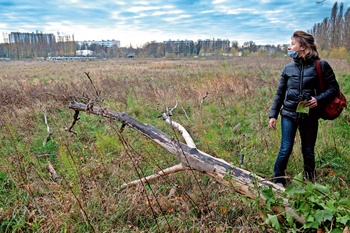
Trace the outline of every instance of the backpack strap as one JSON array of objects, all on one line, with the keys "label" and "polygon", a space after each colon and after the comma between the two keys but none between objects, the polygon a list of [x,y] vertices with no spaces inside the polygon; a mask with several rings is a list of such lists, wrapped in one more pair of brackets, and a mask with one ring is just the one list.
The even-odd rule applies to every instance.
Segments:
[{"label": "backpack strap", "polygon": [[319,58],[316,62],[316,67],[319,79],[320,87],[320,88],[321,93],[324,89],[322,74],[321,63]]}]

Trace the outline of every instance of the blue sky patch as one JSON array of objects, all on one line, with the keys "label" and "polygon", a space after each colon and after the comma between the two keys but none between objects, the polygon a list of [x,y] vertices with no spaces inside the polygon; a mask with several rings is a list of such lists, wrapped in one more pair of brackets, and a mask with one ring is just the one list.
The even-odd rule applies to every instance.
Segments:
[{"label": "blue sky patch", "polygon": [[[317,4],[315,0],[302,0],[298,1],[292,0],[196,0],[138,0],[106,0],[102,1],[90,0],[60,0],[42,1],[12,0],[4,1],[0,0],[0,43],[3,42],[3,33],[20,32],[33,32],[40,31],[46,33],[74,35],[75,40],[79,41],[88,40],[119,40],[122,46],[140,46],[151,41],[179,40],[218,39],[227,39],[231,41],[238,41],[240,45],[247,41],[253,41],[257,44],[268,44],[272,45],[289,44],[291,34],[296,30],[309,30],[317,23],[322,22],[324,18],[329,17],[335,0],[327,0],[322,4]],[[344,9],[350,7],[345,1]]]}]

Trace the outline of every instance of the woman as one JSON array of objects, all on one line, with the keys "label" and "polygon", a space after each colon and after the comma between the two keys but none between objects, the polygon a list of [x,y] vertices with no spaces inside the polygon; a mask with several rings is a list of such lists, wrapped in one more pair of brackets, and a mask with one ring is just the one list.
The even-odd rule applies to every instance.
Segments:
[{"label": "woman", "polygon": [[292,152],[295,137],[297,129],[299,129],[304,165],[304,177],[313,182],[315,178],[315,160],[314,149],[317,137],[319,113],[319,108],[336,95],[339,89],[334,73],[330,65],[325,61],[321,61],[322,74],[324,81],[325,90],[320,94],[319,88],[319,79],[316,67],[316,61],[320,59],[316,47],[313,36],[303,31],[295,31],[291,39],[291,44],[288,48],[288,56],[292,57],[294,61],[286,65],[282,72],[275,97],[269,115],[269,128],[276,130],[276,123],[279,113],[281,114],[281,123],[282,135],[280,149],[274,167],[274,172],[275,184],[286,185],[285,172],[289,158]]}]

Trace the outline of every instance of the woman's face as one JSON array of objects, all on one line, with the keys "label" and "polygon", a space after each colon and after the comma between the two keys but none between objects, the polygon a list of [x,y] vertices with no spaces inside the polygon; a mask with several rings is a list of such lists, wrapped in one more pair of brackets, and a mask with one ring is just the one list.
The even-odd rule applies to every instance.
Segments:
[{"label": "woman's face", "polygon": [[292,38],[290,46],[288,47],[288,51],[294,51],[298,52],[298,57],[300,57],[304,52],[305,48],[302,46],[300,44],[298,40],[294,38]]}]

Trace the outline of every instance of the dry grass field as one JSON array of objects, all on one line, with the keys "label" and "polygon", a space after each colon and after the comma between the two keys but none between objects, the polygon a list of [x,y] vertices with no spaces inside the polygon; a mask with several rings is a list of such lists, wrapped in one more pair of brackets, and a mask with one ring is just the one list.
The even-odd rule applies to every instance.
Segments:
[{"label": "dry grass field", "polygon": [[[265,222],[269,210],[258,205],[258,200],[252,200],[233,192],[205,175],[190,171],[173,174],[146,185],[135,186],[118,193],[119,187],[125,182],[137,179],[178,163],[177,158],[131,129],[126,129],[120,134],[120,123],[82,112],[73,129],[75,133],[67,132],[66,128],[72,124],[74,112],[67,107],[69,101],[74,100],[85,103],[92,99],[100,99],[94,105],[120,112],[125,112],[141,122],[152,125],[170,135],[174,135],[173,130],[158,116],[167,108],[178,106],[173,115],[173,119],[183,125],[190,133],[198,148],[213,156],[224,159],[235,166],[239,164],[240,155],[244,154],[243,168],[267,179],[272,178],[272,167],[279,148],[280,132],[267,130],[268,114],[282,67],[291,60],[286,58],[247,57],[236,57],[227,59],[184,59],[180,60],[134,59],[84,61],[0,61],[0,161],[0,232],[264,232],[274,232],[273,228]],[[332,191],[348,199],[350,176],[349,168],[350,157],[348,141],[350,134],[350,114],[347,108],[340,118],[334,121],[321,121],[316,154],[318,174],[317,183],[332,185]],[[350,64],[347,60],[329,59],[346,96],[350,100]],[[296,145],[287,173],[292,177],[302,171],[302,158],[300,150]],[[46,168],[51,163],[60,178],[56,183]],[[282,231],[293,229],[284,223]]]}]

